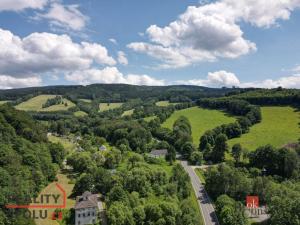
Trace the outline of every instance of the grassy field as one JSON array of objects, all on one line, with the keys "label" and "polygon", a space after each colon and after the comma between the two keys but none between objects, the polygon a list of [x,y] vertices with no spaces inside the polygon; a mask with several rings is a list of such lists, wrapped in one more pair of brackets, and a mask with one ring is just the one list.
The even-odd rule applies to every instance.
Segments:
[{"label": "grassy field", "polygon": [[57,143],[61,143],[66,150],[70,153],[74,151],[75,151],[76,147],[76,145],[68,140],[68,139],[62,137],[58,137],[51,135],[47,137],[50,142]]},{"label": "grassy field", "polygon": [[83,111],[76,111],[78,112],[74,112],[74,115],[77,117],[82,117],[87,115],[87,113]]},{"label": "grassy field", "polygon": [[236,143],[241,143],[242,147],[246,148],[249,150],[255,150],[257,147],[269,144],[271,144],[276,147],[280,147],[288,143],[295,142],[298,140],[300,133],[299,123],[300,121],[300,114],[290,107],[261,107],[262,113],[262,119],[261,123],[257,124],[250,128],[250,132],[246,134],[242,135],[242,137],[229,140],[228,143],[230,147]]},{"label": "grassy field", "polygon": [[155,103],[157,106],[165,107],[170,105],[174,105],[178,103],[171,103],[168,101],[159,101]]},{"label": "grassy field", "polygon": [[129,116],[133,114],[134,110],[135,109],[131,109],[131,110],[124,111],[122,115],[122,117],[127,116]]},{"label": "grassy field", "polygon": [[67,106],[63,105],[65,104],[54,105],[46,108],[42,108],[42,106],[48,99],[53,98],[57,95],[39,95],[19,104],[15,107],[19,110],[30,111],[55,111],[66,110],[74,106],[74,103],[66,99],[62,99],[67,103]]},{"label": "grassy field", "polygon": [[161,125],[165,127],[172,129],[174,123],[180,116],[184,116],[188,118],[190,122],[192,127],[192,131],[193,141],[196,146],[198,146],[200,137],[204,134],[204,132],[210,129],[212,129],[222,124],[227,124],[235,121],[235,118],[226,116],[223,112],[217,110],[213,110],[205,109],[197,107],[192,107],[190,108],[176,111]]},{"label": "grassy field", "polygon": [[114,109],[121,107],[123,103],[100,103],[99,106],[99,111],[101,112],[109,110]]}]

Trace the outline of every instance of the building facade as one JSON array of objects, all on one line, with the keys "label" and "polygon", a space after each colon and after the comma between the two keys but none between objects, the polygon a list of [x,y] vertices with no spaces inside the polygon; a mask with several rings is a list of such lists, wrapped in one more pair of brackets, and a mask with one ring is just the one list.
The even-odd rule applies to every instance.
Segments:
[{"label": "building facade", "polygon": [[83,192],[85,193],[81,196],[77,196],[76,200],[75,209],[75,225],[81,225],[96,224],[99,220],[99,213],[101,202],[98,195],[96,194],[92,194],[89,192]]}]

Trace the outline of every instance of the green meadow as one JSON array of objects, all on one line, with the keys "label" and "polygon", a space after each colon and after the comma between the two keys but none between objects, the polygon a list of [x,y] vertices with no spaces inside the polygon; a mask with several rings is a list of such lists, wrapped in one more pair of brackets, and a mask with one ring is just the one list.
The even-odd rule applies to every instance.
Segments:
[{"label": "green meadow", "polygon": [[123,112],[122,117],[127,116],[131,116],[133,114],[134,110],[135,109],[130,109],[132,110],[127,110]]},{"label": "green meadow", "polygon": [[58,111],[67,110],[71,107],[75,106],[75,104],[65,98],[63,99],[64,103],[68,103],[66,107],[65,104],[53,105],[49,107],[45,108],[42,108],[42,106],[48,99],[55,98],[56,95],[39,95],[37,96],[32,98],[24,102],[23,102],[16,106],[16,107],[18,110],[31,111]]},{"label": "green meadow", "polygon": [[99,111],[101,112],[109,110],[118,108],[122,106],[124,104],[122,103],[100,103],[99,106]]},{"label": "green meadow", "polygon": [[178,103],[171,103],[168,101],[159,101],[155,103],[157,106],[165,107],[170,105],[174,105]]},{"label": "green meadow", "polygon": [[251,127],[249,133],[243,135],[239,138],[232,139],[228,141],[230,147],[236,143],[240,143],[243,147],[249,150],[255,150],[257,147],[266,145],[271,144],[276,147],[280,147],[288,143],[292,143],[297,141],[300,135],[299,120],[300,113],[291,107],[261,107],[262,113],[262,121],[259,123]]},{"label": "green meadow", "polygon": [[218,126],[223,124],[227,124],[235,121],[235,117],[230,117],[226,115],[222,111],[206,109],[197,107],[193,107],[185,109],[176,111],[161,125],[172,130],[174,122],[181,116],[184,116],[188,118],[191,124],[192,128],[192,135],[194,144],[197,146],[199,145],[199,141],[200,137],[204,134],[205,131],[212,129]]}]

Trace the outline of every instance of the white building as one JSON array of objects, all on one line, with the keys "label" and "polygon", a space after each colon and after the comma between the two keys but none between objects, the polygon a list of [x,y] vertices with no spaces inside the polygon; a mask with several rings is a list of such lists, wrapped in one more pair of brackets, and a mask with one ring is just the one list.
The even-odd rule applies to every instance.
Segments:
[{"label": "white building", "polygon": [[83,225],[94,224],[98,222],[99,220],[99,212],[101,208],[101,202],[99,199],[99,195],[95,194],[91,194],[91,193],[87,191],[81,196],[77,196],[76,200],[75,209],[75,225]]}]

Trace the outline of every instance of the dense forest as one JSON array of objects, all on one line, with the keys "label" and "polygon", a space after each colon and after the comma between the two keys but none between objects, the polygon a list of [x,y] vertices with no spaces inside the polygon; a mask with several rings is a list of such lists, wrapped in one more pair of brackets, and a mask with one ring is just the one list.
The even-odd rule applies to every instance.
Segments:
[{"label": "dense forest", "polygon": [[44,186],[55,179],[56,172],[61,164],[64,157],[62,145],[56,144],[52,144],[48,143],[46,135],[46,129],[39,123],[35,121],[27,114],[16,110],[11,107],[5,105],[0,107],[0,138],[1,142],[0,153],[0,191],[0,224],[7,225],[26,225],[34,223],[24,217],[24,210],[16,210],[4,208],[6,204],[26,204],[30,203],[32,197],[36,196]]},{"label": "dense forest", "polygon": [[170,86],[139,86],[123,84],[91,84],[93,85],[81,86],[80,85],[74,86],[54,86],[42,87],[28,88],[4,90],[0,90],[0,100],[4,99],[7,100],[16,100],[25,96],[34,96],[42,94],[62,95],[67,96],[70,100],[79,99],[89,99],[93,100],[96,99],[107,102],[122,102],[131,99],[135,99],[137,96],[142,99],[153,98],[157,98],[161,100],[169,100],[172,102],[181,102],[191,100],[195,100],[201,97],[223,96],[233,90],[229,88],[223,88],[223,89],[184,85]]}]

